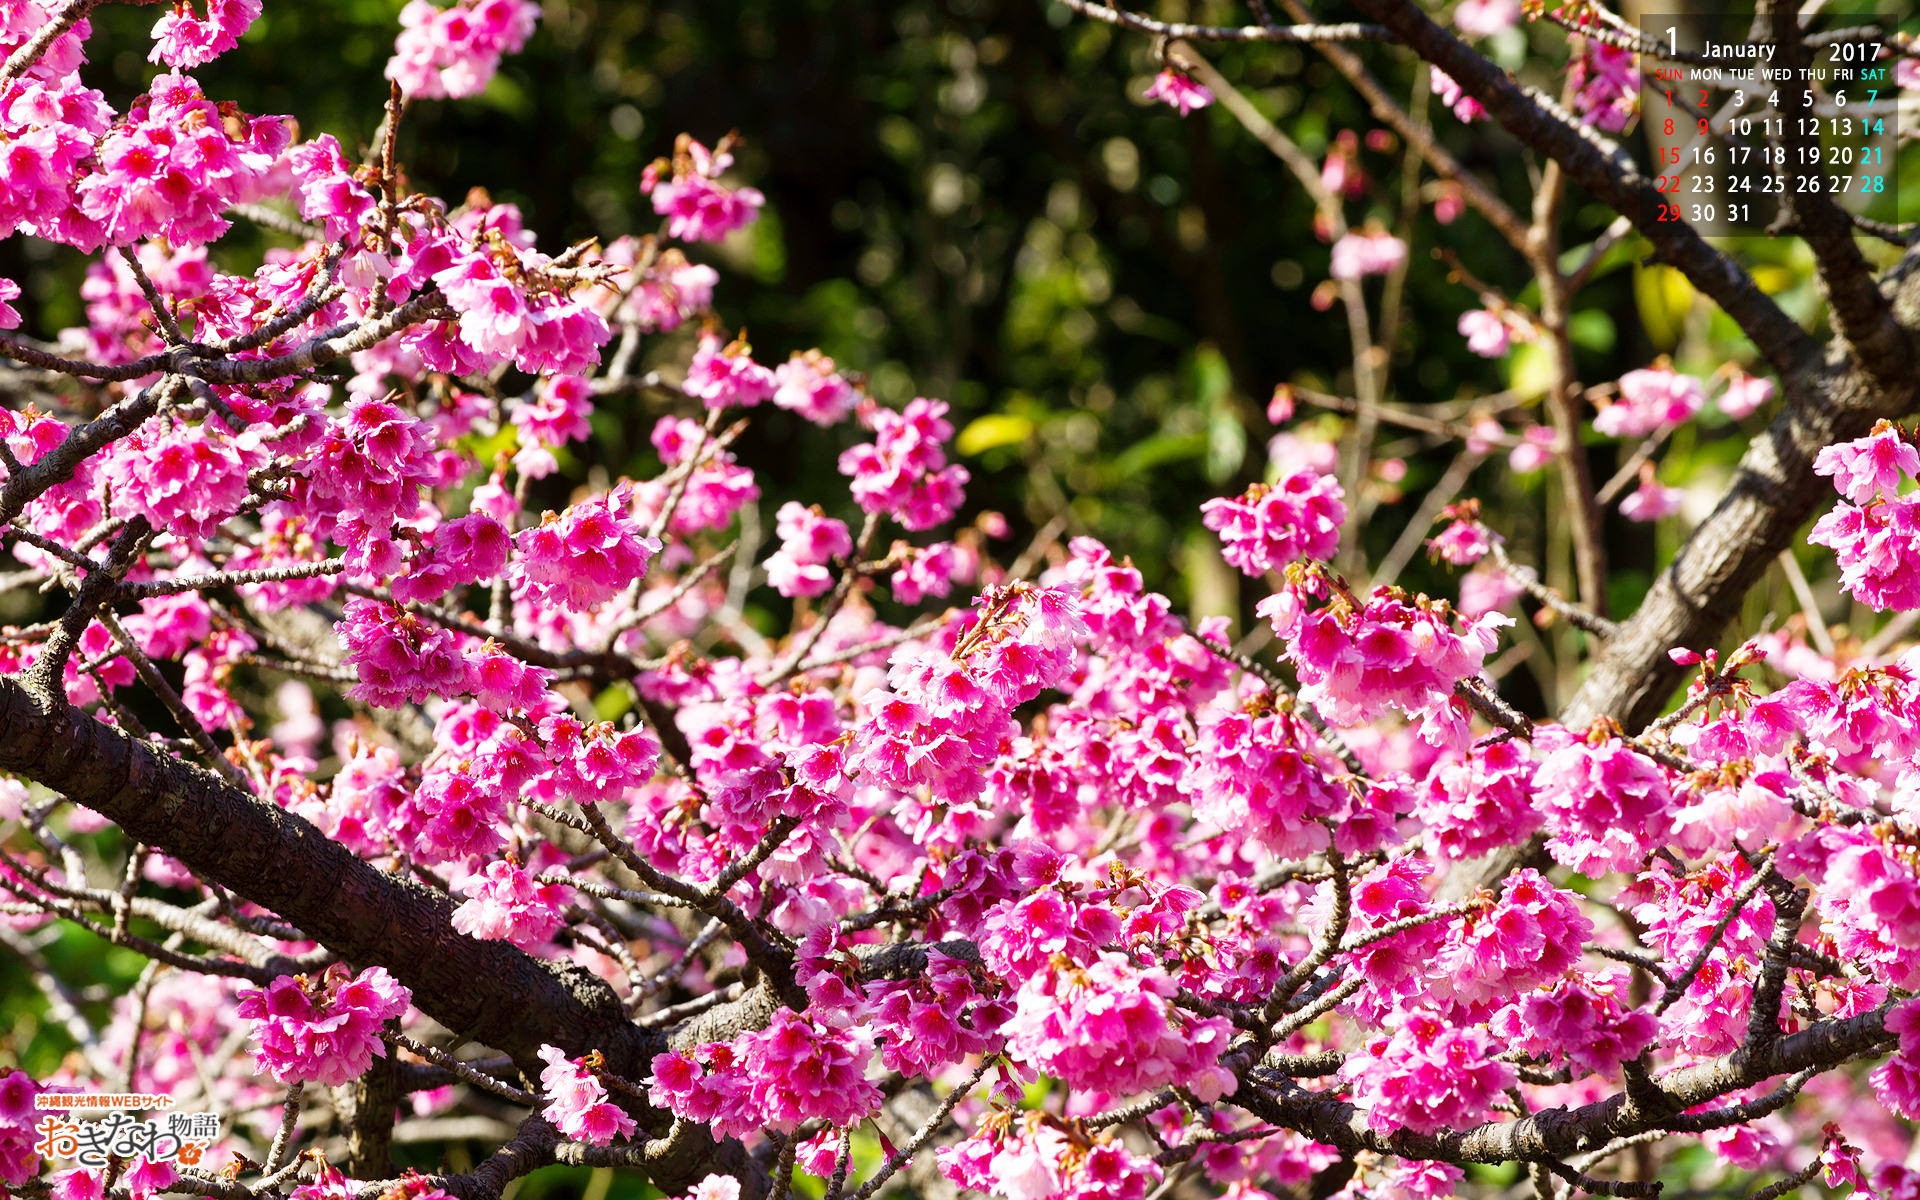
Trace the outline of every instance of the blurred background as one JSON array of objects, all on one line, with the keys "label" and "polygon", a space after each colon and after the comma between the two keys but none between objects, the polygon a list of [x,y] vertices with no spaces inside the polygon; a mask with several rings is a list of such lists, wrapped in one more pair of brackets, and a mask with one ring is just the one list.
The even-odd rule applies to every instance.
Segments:
[{"label": "blurred background", "polygon": [[[520,206],[546,249],[660,227],[636,180],[683,130],[710,144],[731,129],[745,137],[733,178],[767,194],[762,220],[722,246],[693,249],[722,271],[716,306],[729,328],[746,327],[763,363],[816,345],[887,403],[927,395],[952,403],[959,458],[975,475],[966,512],[1004,511],[1013,531],[996,553],[1006,563],[1048,522],[1110,542],[1189,615],[1229,614],[1242,635],[1263,588],[1243,586],[1198,520],[1204,499],[1238,492],[1268,472],[1266,401],[1283,381],[1351,397],[1353,364],[1343,308],[1312,303],[1330,261],[1308,197],[1278,161],[1218,105],[1186,118],[1142,95],[1159,66],[1150,38],[1078,18],[1054,0],[546,0],[539,31],[478,99],[415,103],[404,122],[399,154],[413,186],[457,202],[476,185]],[[1348,223],[1411,233],[1412,257],[1397,314],[1386,399],[1461,418],[1491,395],[1510,431],[1534,419],[1538,365],[1526,347],[1493,361],[1469,353],[1455,321],[1480,301],[1431,252],[1444,247],[1481,279],[1521,289],[1521,261],[1471,213],[1441,225],[1430,177],[1404,187],[1405,152],[1332,68],[1304,46],[1229,46],[1207,50],[1221,71],[1308,153],[1321,160],[1347,130],[1364,183],[1347,203]],[[238,49],[195,73],[209,94],[363,147],[379,118],[400,0],[271,5]],[[1644,268],[1628,242],[1580,295],[1573,327],[1583,382],[1607,382],[1665,352],[1698,375],[1754,355],[1730,324],[1665,268]],[[1711,504],[1746,438],[1712,408],[1663,452],[1661,479],[1697,489],[1696,503],[1655,531],[1609,517],[1611,610],[1630,612],[1662,555]],[[766,518],[786,498],[851,509],[833,461],[860,430],[818,430],[767,407],[738,451],[759,474]],[[1532,159],[1491,124],[1462,125],[1428,95],[1409,55],[1361,45],[1371,69],[1461,157],[1525,212]],[[1458,446],[1386,429],[1365,475],[1367,560],[1379,561]],[[1514,477],[1495,453],[1461,491],[1488,500],[1521,559],[1562,580],[1566,553],[1544,473]],[[672,399],[656,392],[602,405],[595,444],[547,486],[554,507],[594,469],[643,477],[659,469],[646,435]],[[0,244],[0,273],[23,281],[29,328],[46,335],[79,322],[81,255],[21,238]],[[146,87],[153,7],[99,7],[88,78],[120,106]],[[1557,92],[1566,78],[1565,34],[1526,22],[1482,45],[1528,81]],[[1747,239],[1742,251],[1798,315],[1817,321],[1806,256],[1798,243]],[[1253,16],[1228,0],[1159,0],[1148,8],[1163,19],[1239,24]],[[1564,242],[1572,255],[1612,218],[1575,189],[1566,207]],[[1302,406],[1288,457],[1340,436],[1344,417]],[[693,327],[651,340],[643,354],[673,378],[692,349]],[[1416,554],[1400,581],[1436,595],[1453,595],[1456,578]],[[218,249],[231,269],[249,269],[267,241],[242,225]],[[1590,448],[1594,478],[1605,480],[1627,449],[1601,438]],[[1538,712],[1553,697],[1519,678],[1513,699]],[[1365,281],[1378,328],[1381,279]],[[756,616],[784,629],[785,609]],[[1334,4],[1321,20],[1358,16]]]}]

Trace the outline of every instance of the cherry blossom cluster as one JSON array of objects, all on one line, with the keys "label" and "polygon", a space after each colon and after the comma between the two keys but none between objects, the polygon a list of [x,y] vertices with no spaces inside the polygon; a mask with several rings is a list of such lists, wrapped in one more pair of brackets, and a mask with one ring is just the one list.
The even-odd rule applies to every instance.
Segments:
[{"label": "cherry blossom cluster", "polygon": [[1003,1028],[1010,1050],[1074,1087],[1133,1094],[1172,1084],[1183,1085],[1210,1102],[1234,1091],[1238,1081],[1217,1062],[1231,1038],[1231,1026],[1224,1018],[1184,1015],[1171,1005],[1177,982],[1158,969],[1137,970],[1120,955],[1102,953],[1084,966],[1065,965],[1030,975],[1017,994],[1014,1014]]},{"label": "cherry blossom cluster", "polygon": [[548,940],[561,924],[569,897],[566,885],[541,882],[523,867],[509,858],[489,862],[470,888],[468,899],[455,910],[452,920],[454,928],[470,936],[490,940],[508,940],[522,947],[534,947]]},{"label": "cherry blossom cluster", "polygon": [[1598,38],[1582,38],[1569,73],[1569,87],[1573,89],[1574,108],[1581,118],[1609,132],[1621,132],[1636,114],[1640,83],[1636,58],[1632,50],[1613,45]]},{"label": "cherry blossom cluster", "polygon": [[776,531],[782,540],[781,548],[766,560],[767,581],[783,596],[819,596],[831,586],[834,578],[828,567],[835,558],[844,558],[852,553],[853,544],[845,523],[825,516],[816,506],[810,509],[789,501],[776,513]]},{"label": "cherry blossom cluster", "polygon": [[1329,559],[1337,552],[1341,530],[1347,519],[1343,490],[1333,476],[1304,471],[1292,473],[1274,485],[1254,484],[1241,498],[1215,498],[1202,505],[1203,523],[1220,534],[1225,560],[1248,576],[1258,577],[1302,558]]},{"label": "cherry blossom cluster", "polygon": [[616,1138],[629,1138],[636,1129],[635,1121],[610,1100],[602,1082],[578,1060],[568,1058],[559,1048],[544,1044],[538,1053],[546,1065],[539,1079],[547,1100],[543,1113],[561,1133],[572,1139],[600,1146],[608,1145]]},{"label": "cherry blossom cluster", "polygon": [[874,432],[874,442],[857,445],[840,455],[839,472],[852,478],[852,494],[864,512],[887,514],[908,530],[921,531],[950,520],[963,499],[963,489],[970,476],[965,467],[947,462],[944,446],[953,436],[953,427],[945,418],[949,406],[944,402],[921,398],[911,401],[901,413],[871,405],[861,411],[863,423]]},{"label": "cherry blossom cluster", "polygon": [[754,361],[750,346],[742,336],[724,344],[718,336],[710,332],[703,335],[689,365],[683,388],[690,395],[699,398],[709,408],[750,407],[775,396],[781,382],[774,372]]},{"label": "cherry blossom cluster", "polygon": [[335,966],[316,982],[301,976],[280,976],[263,990],[244,990],[237,996],[236,1015],[250,1021],[258,1065],[282,1082],[311,1081],[338,1087],[364,1074],[374,1056],[386,1056],[386,1048],[378,1033],[383,1022],[406,1012],[412,994],[382,967],[370,966],[351,978],[343,967]]},{"label": "cherry blossom cluster", "polygon": [[729,138],[711,150],[684,134],[677,140],[673,159],[654,162],[641,175],[640,190],[651,197],[656,213],[668,218],[668,236],[688,242],[718,241],[755,220],[765,198],[755,188],[726,188],[716,181],[733,164]]},{"label": "cherry blossom cluster", "polygon": [[533,31],[542,10],[529,0],[461,0],[443,9],[430,0],[410,0],[398,16],[402,29],[385,72],[409,98],[460,98],[480,95],[496,73],[503,55],[519,51]]},{"label": "cherry blossom cluster", "polygon": [[148,61],[161,62],[177,69],[188,69],[202,65],[237,46],[240,36],[248,30],[263,10],[261,0],[204,0],[204,17],[188,0],[184,0],[162,14],[151,31],[155,44]]},{"label": "cherry blossom cluster", "polygon": [[871,1050],[854,1031],[818,1024],[785,1008],[778,1010],[765,1030],[744,1034],[732,1043],[711,1043],[688,1053],[673,1052],[655,1058],[649,1094],[653,1102],[686,1119],[712,1124],[718,1134],[745,1133],[765,1127],[790,1132],[806,1119],[821,1118],[835,1125],[850,1125],[874,1110],[880,1099],[877,1088],[863,1077],[861,1067]]},{"label": "cherry blossom cluster", "polygon": [[1867,438],[1823,448],[1816,458],[1815,472],[1831,477],[1845,501],[1817,521],[1808,541],[1831,548],[1840,564],[1842,588],[1875,609],[1905,611],[1920,607],[1920,589],[1913,567],[1920,559],[1920,510],[1912,497],[1899,494],[1904,481],[1920,476],[1920,455],[1905,432],[1883,420]]},{"label": "cherry blossom cluster", "polygon": [[1177,109],[1182,117],[1197,109],[1213,104],[1214,96],[1210,89],[1194,80],[1184,71],[1167,67],[1158,74],[1143,95],[1145,99],[1157,99]]},{"label": "cherry blossom cluster", "polygon": [[[1378,717],[1391,706],[1414,716],[1450,724],[1458,714],[1448,703],[1454,684],[1477,673],[1487,655],[1498,645],[1499,629],[1512,620],[1496,612],[1458,622],[1450,606],[1392,588],[1378,588],[1362,603],[1322,567],[1292,570],[1286,587],[1260,602],[1256,610],[1282,639],[1302,682],[1301,694],[1337,726],[1357,725]],[[1314,599],[1331,593],[1332,602],[1318,608],[1309,607]]]},{"label": "cherry blossom cluster", "polygon": [[942,1172],[961,1187],[1022,1200],[1096,1200],[1141,1200],[1162,1175],[1156,1164],[1131,1152],[1121,1140],[1110,1135],[1090,1137],[1044,1113],[995,1113],[983,1119],[968,1139],[938,1152]]},{"label": "cherry blossom cluster", "polygon": [[1696,378],[1662,367],[1630,371],[1619,380],[1619,400],[1603,408],[1594,418],[1594,430],[1615,437],[1644,437],[1665,425],[1681,423],[1691,419],[1704,407],[1706,401],[1705,386]]},{"label": "cherry blossom cluster", "polygon": [[33,1177],[38,1171],[39,1159],[34,1147],[37,1140],[34,1129],[39,1119],[35,1100],[41,1089],[34,1079],[24,1071],[15,1069],[0,1077],[0,1182],[15,1187]]},{"label": "cherry blossom cluster", "polygon": [[1355,281],[1366,275],[1390,273],[1406,261],[1407,247],[1404,241],[1385,232],[1347,233],[1334,244],[1331,257],[1330,274],[1334,280]]},{"label": "cherry blossom cluster", "polygon": [[1343,1072],[1352,1080],[1357,1097],[1366,1103],[1369,1123],[1376,1131],[1387,1132],[1404,1127],[1425,1134],[1463,1122],[1484,1120],[1503,1091],[1517,1080],[1513,1068],[1493,1060],[1486,1037],[1448,1024],[1430,1011],[1414,1011],[1406,1015],[1389,1034],[1376,1037],[1348,1058]]}]

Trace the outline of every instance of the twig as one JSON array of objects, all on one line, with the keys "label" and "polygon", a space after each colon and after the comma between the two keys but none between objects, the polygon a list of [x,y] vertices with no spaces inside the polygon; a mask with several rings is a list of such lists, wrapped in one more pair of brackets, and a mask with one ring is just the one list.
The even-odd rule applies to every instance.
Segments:
[{"label": "twig", "polygon": [[1816,1155],[1814,1159],[1801,1169],[1773,1184],[1750,1193],[1746,1200],[1772,1200],[1795,1190],[1809,1182],[1821,1171],[1824,1165],[1821,1157]]},{"label": "twig", "polygon": [[1372,930],[1339,948],[1338,954],[1347,954],[1419,926],[1465,914],[1479,907],[1478,902],[1469,900],[1457,902],[1425,913],[1391,922]]},{"label": "twig", "polygon": [[1832,635],[1807,578],[1799,564],[1792,548],[1782,549],[1777,560],[1807,620],[1808,632],[1822,656],[1829,659],[1834,657],[1836,648]]},{"label": "twig", "polygon": [[697,567],[683,576],[669,594],[645,609],[634,609],[616,621],[603,646],[603,650],[612,651],[621,634],[644,623],[672,607],[690,591],[736,554],[741,545],[737,539],[724,549],[711,556]]},{"label": "twig", "polygon": [[1371,581],[1371,587],[1390,586],[1417,553],[1441,509],[1450,503],[1467,481],[1472,472],[1486,459],[1486,450],[1463,449],[1454,459],[1440,480],[1423,496],[1420,506],[1382,561]]},{"label": "twig", "polygon": [[636,980],[628,1001],[629,1012],[635,1010],[641,1002],[669,986],[683,974],[697,955],[719,937],[725,930],[725,924],[713,917],[672,964],[644,982]]},{"label": "twig", "polygon": [[984,1075],[991,1064],[991,1059],[983,1058],[967,1080],[948,1094],[910,1141],[882,1164],[873,1177],[854,1194],[852,1200],[867,1200],[894,1174],[917,1154],[939,1130],[962,1098],[968,1094]]},{"label": "twig", "polygon": [[207,573],[160,580],[121,584],[118,595],[136,600],[204,589],[258,583],[284,582],[340,573],[347,568],[344,559],[331,559],[284,567]]},{"label": "twig", "polygon": [[795,668],[795,673],[803,673],[853,660],[875,652],[925,637],[937,630],[957,615],[959,610],[951,608],[925,618],[911,626],[870,641],[805,661]]},{"label": "twig", "polygon": [[309,241],[322,241],[325,237],[325,229],[260,204],[232,204],[226,211],[262,227]]},{"label": "twig", "polygon": [[12,54],[0,68],[0,81],[13,79],[25,73],[43,56],[53,43],[87,15],[98,0],[71,0],[56,16],[37,30],[32,38]]},{"label": "twig", "polygon": [[1400,40],[1384,27],[1357,23],[1284,26],[1268,24],[1232,27],[1214,27],[1175,22],[1163,22],[1087,0],[1061,0],[1066,7],[1083,16],[1109,24],[1170,39],[1230,42],[1314,43],[1334,41],[1362,41],[1395,42]]},{"label": "twig", "polygon": [[435,1047],[418,1042],[398,1032],[382,1029],[379,1034],[383,1040],[430,1062],[471,1085],[519,1104],[537,1107],[543,1102],[541,1097],[518,1089],[475,1069],[470,1065]]},{"label": "twig", "polygon": [[1643,969],[1665,984],[1672,984],[1672,978],[1653,952],[1593,944],[1589,944],[1583,948],[1588,952]]},{"label": "twig", "polygon": [[1332,872],[1332,906],[1326,926],[1308,954],[1279,981],[1265,1003],[1260,1015],[1262,1025],[1271,1026],[1283,1013],[1287,1002],[1318,969],[1340,952],[1340,944],[1345,935],[1351,911],[1350,871],[1344,859],[1330,843],[1324,852]]},{"label": "twig", "polygon": [[1793,1100],[1808,1081],[1825,1067],[1810,1067],[1797,1072],[1780,1086],[1763,1096],[1744,1103],[1702,1113],[1676,1115],[1665,1122],[1665,1128],[1677,1132],[1702,1132],[1743,1124],[1782,1109]]},{"label": "twig", "polygon": [[1538,602],[1564,617],[1575,627],[1605,638],[1615,637],[1620,629],[1618,624],[1569,601],[1512,562],[1499,538],[1489,530],[1488,537],[1496,563],[1508,576]]},{"label": "twig", "polygon": [[794,674],[826,630],[832,619],[844,604],[860,574],[861,565],[868,558],[872,543],[879,530],[882,517],[880,511],[867,514],[852,555],[843,570],[837,585],[820,607],[812,624],[800,634],[793,649],[757,681],[762,687],[770,687]]},{"label": "twig", "polygon": [[272,1177],[284,1164],[286,1155],[290,1147],[300,1111],[304,1082],[297,1079],[286,1087],[281,1123],[270,1147],[263,1173]]},{"label": "twig", "polygon": [[782,1134],[779,1154],[773,1173],[774,1181],[768,1200],[786,1200],[792,1186],[797,1146],[800,1139],[797,1132]]},{"label": "twig", "polygon": [[1663,1186],[1661,1182],[1616,1181],[1595,1179],[1585,1175],[1557,1159],[1543,1158],[1536,1161],[1548,1170],[1564,1179],[1578,1189],[1593,1194],[1617,1197],[1639,1197],[1658,1196]]},{"label": "twig", "polygon": [[1631,483],[1637,478],[1642,464],[1648,462],[1656,451],[1679,426],[1675,423],[1666,423],[1645,438],[1630,456],[1598,491],[1595,496],[1595,503],[1602,506],[1609,504]]}]

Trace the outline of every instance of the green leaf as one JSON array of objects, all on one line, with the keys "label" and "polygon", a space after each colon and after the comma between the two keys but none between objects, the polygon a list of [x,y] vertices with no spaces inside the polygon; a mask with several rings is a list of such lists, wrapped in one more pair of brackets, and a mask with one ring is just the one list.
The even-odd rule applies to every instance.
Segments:
[{"label": "green leaf", "polygon": [[1023,443],[1031,439],[1034,433],[1033,421],[1023,415],[999,413],[983,415],[970,422],[960,433],[954,443],[956,451],[963,456],[972,456],[997,447]]},{"label": "green leaf", "polygon": [[1125,478],[1167,463],[1200,456],[1207,452],[1208,438],[1204,432],[1182,435],[1161,434],[1135,444],[1116,458],[1112,464],[1116,477]]},{"label": "green leaf", "polygon": [[1205,471],[1209,481],[1217,484],[1225,482],[1244,462],[1247,449],[1247,432],[1227,403],[1220,402],[1213,405],[1209,414]]},{"label": "green leaf", "polygon": [[1660,351],[1671,350],[1680,339],[1695,296],[1694,289],[1681,272],[1671,266],[1656,264],[1648,267],[1636,267],[1634,278],[1635,297],[1643,325],[1654,348]]},{"label": "green leaf", "polygon": [[636,697],[631,687],[623,682],[604,689],[593,698],[593,708],[599,720],[609,722],[617,721],[633,708]]}]

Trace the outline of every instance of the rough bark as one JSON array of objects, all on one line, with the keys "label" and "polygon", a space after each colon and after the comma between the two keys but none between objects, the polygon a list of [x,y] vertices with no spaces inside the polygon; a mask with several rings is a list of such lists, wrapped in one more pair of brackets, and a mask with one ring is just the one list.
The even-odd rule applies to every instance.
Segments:
[{"label": "rough bark", "polygon": [[347,1143],[347,1172],[350,1177],[360,1179],[385,1178],[394,1174],[390,1154],[398,1093],[393,1055],[390,1050],[386,1057],[376,1057],[367,1072],[354,1081],[333,1089],[333,1105]]},{"label": "rough bark", "polygon": [[[578,967],[539,961],[508,943],[467,938],[451,928],[452,898],[414,880],[381,872],[303,819],[180,759],[164,755],[54,698],[34,694],[13,679],[0,678],[0,768],[31,779],[116,822],[135,840],[163,850],[196,873],[283,917],[355,967],[380,964],[411,990],[416,1007],[449,1029],[508,1054],[522,1071],[537,1079],[540,1045],[552,1044],[577,1057],[598,1048],[614,1071],[631,1078],[645,1078],[653,1056],[667,1049],[667,1035],[634,1026],[605,982]],[[681,1192],[709,1171],[737,1174],[751,1200],[763,1193],[766,1178],[736,1141],[717,1144],[701,1128],[672,1156],[649,1166],[658,1186]],[[657,1134],[671,1125],[670,1115],[636,1106],[636,1117]]]}]

